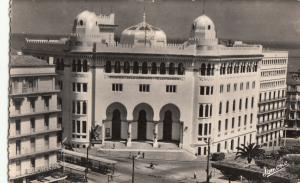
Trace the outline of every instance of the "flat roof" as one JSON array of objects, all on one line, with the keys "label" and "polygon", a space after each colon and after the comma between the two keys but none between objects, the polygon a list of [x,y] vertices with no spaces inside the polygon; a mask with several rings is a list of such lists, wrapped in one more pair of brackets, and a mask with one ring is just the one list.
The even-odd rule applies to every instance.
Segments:
[{"label": "flat roof", "polygon": [[47,63],[47,61],[40,59],[37,58],[29,55],[12,55],[10,58],[9,66],[12,67],[28,67],[39,66],[43,66],[47,67],[49,66],[54,67],[54,65],[51,65]]}]

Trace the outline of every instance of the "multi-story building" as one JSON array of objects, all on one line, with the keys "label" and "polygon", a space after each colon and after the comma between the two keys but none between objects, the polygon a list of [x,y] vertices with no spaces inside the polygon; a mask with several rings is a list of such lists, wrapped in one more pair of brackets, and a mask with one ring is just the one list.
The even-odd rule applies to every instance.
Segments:
[{"label": "multi-story building", "polygon": [[76,147],[86,147],[89,142],[90,130],[97,128],[102,129],[99,138],[102,142],[114,140],[126,141],[127,146],[131,146],[134,141],[145,141],[152,144],[154,148],[159,148],[160,141],[178,143],[179,147],[197,155],[207,155],[207,140],[210,139],[212,152],[233,152],[238,145],[255,142],[261,77],[260,65],[265,54],[261,45],[250,45],[238,41],[227,45],[220,44],[217,37],[214,23],[207,15],[201,15],[192,22],[192,28],[189,39],[182,44],[173,44],[167,43],[167,36],[162,30],[147,23],[145,14],[141,23],[131,26],[123,31],[118,42],[113,39],[114,25],[113,15],[106,16],[84,11],[77,16],[74,22],[73,32],[69,37],[58,40],[45,40],[27,39],[23,53],[46,59],[53,57],[57,65],[60,83],[64,85],[62,93],[64,136]]},{"label": "multi-story building", "polygon": [[288,138],[292,138],[300,140],[299,138],[300,136],[300,71],[296,71],[298,72],[289,72],[287,81],[288,86],[287,93],[287,110],[286,137]]},{"label": "multi-story building", "polygon": [[258,110],[257,139],[257,144],[268,148],[272,148],[280,145],[280,139],[283,135],[283,130],[285,117],[286,101],[286,82],[287,72],[288,56],[288,52],[284,51],[275,51],[265,50],[263,53],[264,55],[260,65],[260,82]]},{"label": "multi-story building", "polygon": [[[60,148],[61,141],[62,119],[60,116],[61,106],[57,100],[57,96],[60,90],[55,83],[55,65],[48,64],[47,62],[31,56],[19,55],[13,55],[10,61],[10,80],[9,103],[9,135],[8,139],[9,159],[9,182],[28,182],[43,174],[44,176],[60,168],[57,162],[57,153]],[[48,179],[52,181],[56,179],[49,174]]]}]

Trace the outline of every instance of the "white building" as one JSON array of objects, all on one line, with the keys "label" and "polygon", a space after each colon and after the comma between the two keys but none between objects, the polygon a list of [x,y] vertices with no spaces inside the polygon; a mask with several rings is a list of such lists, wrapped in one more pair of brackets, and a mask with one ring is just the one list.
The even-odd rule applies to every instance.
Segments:
[{"label": "white building", "polygon": [[10,81],[9,104],[9,135],[8,139],[9,161],[9,182],[28,182],[35,179],[42,174],[47,175],[53,180],[56,180],[49,175],[61,167],[57,163],[57,153],[60,147],[61,139],[62,121],[60,115],[61,107],[57,102],[57,94],[61,91],[55,84],[55,65],[51,65],[44,61],[31,56],[17,55],[11,57],[10,64]]},{"label": "white building", "polygon": [[[102,143],[112,140],[125,140],[128,147],[136,140],[151,142],[154,148],[158,148],[160,141],[166,141],[172,143],[178,143],[179,147],[194,154],[206,155],[208,138],[212,139],[212,152],[233,152],[238,145],[255,142],[261,77],[260,66],[265,54],[261,45],[250,45],[239,42],[226,46],[218,43],[214,22],[207,15],[201,15],[192,22],[192,28],[189,39],[184,44],[173,44],[167,43],[167,36],[162,30],[147,23],[145,15],[142,22],[124,30],[121,35],[120,43],[114,41],[113,36],[103,36],[113,34],[115,26],[113,20],[100,23],[103,19],[108,19],[105,15],[96,16],[92,13],[85,11],[76,17],[74,31],[69,38],[57,40],[26,40],[26,45],[22,52],[44,59],[54,57],[57,65],[60,81],[63,85],[62,93],[64,134],[75,147],[86,147],[89,142],[89,131],[93,128],[100,127]],[[101,32],[101,27],[106,27],[105,34]],[[109,15],[112,20],[114,15]]]}]

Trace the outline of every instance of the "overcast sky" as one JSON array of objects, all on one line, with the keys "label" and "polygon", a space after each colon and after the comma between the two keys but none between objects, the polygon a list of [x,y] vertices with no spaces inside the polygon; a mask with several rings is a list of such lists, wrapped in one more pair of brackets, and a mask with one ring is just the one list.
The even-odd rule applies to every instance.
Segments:
[{"label": "overcast sky", "polygon": [[[117,24],[119,25],[118,32],[132,25],[139,23],[142,19],[143,7],[146,6],[147,18],[147,22],[164,30],[169,38],[186,38],[189,34],[192,21],[202,14],[203,3],[199,0],[159,0],[155,0],[155,4],[150,1],[144,2],[142,0],[13,0],[12,5],[12,10],[11,29],[13,33],[19,33],[23,32],[28,33],[51,34],[62,34],[71,32],[73,21],[77,14],[86,9],[97,13],[101,12],[107,14],[112,10],[116,15],[115,19]],[[209,16],[214,21],[217,31],[218,37],[223,38],[250,40],[275,41],[300,42],[300,0],[206,0],[205,7],[205,14]]]}]

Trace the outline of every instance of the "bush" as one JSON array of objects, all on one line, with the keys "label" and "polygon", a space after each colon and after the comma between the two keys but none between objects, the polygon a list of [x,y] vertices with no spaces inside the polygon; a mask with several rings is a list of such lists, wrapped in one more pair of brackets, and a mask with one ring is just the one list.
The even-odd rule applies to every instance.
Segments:
[{"label": "bush", "polygon": [[213,153],[212,156],[211,160],[214,161],[221,161],[225,159],[225,153],[220,152],[218,153]]},{"label": "bush", "polygon": [[259,159],[261,160],[256,160],[255,163],[258,167],[263,168],[263,167],[272,168],[276,167],[276,161],[271,159]]}]

